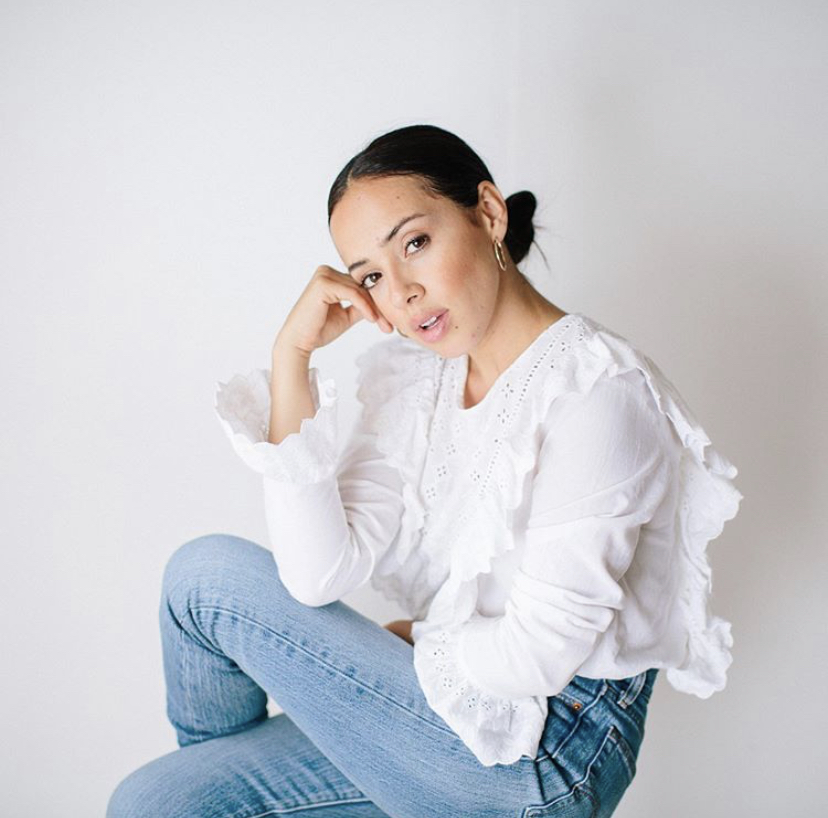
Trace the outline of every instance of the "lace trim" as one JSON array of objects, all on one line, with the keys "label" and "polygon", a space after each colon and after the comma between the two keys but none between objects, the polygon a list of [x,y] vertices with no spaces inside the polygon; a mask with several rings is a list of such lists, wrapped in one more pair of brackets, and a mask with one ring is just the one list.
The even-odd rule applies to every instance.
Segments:
[{"label": "lace trim", "polygon": [[[684,448],[680,463],[681,500],[677,509],[681,556],[679,607],[689,632],[687,660],[678,668],[667,669],[666,677],[675,689],[705,698],[726,685],[726,669],[732,663],[730,623],[710,613],[711,572],[706,555],[707,544],[721,534],[725,522],[736,516],[742,495],[731,482],[738,472],[735,466],[712,447],[712,443],[681,396],[654,362],[623,338],[585,315],[573,314],[565,327],[530,363],[520,395],[528,394],[530,399],[517,402],[496,416],[500,427],[496,434],[481,434],[482,438],[496,437],[495,453],[485,471],[472,471],[469,494],[475,498],[456,518],[455,535],[446,545],[452,556],[449,576],[432,601],[427,617],[448,627],[463,623],[476,611],[478,574],[490,572],[493,561],[514,549],[513,512],[523,504],[527,475],[536,463],[537,443],[532,435],[557,395],[573,391],[586,394],[601,375],[614,376],[638,367],[643,373],[658,409],[670,420]],[[530,392],[527,385],[543,365],[549,367],[539,388]]]},{"label": "lace trim", "polygon": [[312,366],[309,370],[309,385],[315,411],[314,417],[302,419],[298,432],[291,433],[278,444],[268,443],[270,408],[270,369],[253,369],[245,375],[236,374],[226,383],[217,381],[214,405],[216,414],[235,451],[249,467],[271,479],[300,484],[310,484],[326,479],[334,474],[338,458],[337,388],[334,379],[322,380],[318,369]]},{"label": "lace trim", "polygon": [[451,630],[443,628],[428,630],[426,623],[415,623],[412,629],[414,641],[414,666],[425,696],[432,709],[440,715],[470,749],[484,766],[515,763],[523,756],[535,759],[548,712],[547,700],[543,697],[528,697],[514,700],[490,695],[471,682],[464,668],[455,633]]},{"label": "lace trim", "polygon": [[357,397],[362,405],[363,419],[377,434],[377,447],[400,473],[403,483],[404,512],[397,536],[375,566],[370,579],[371,585],[386,598],[400,604],[413,619],[424,618],[432,593],[425,580],[428,570],[428,557],[418,547],[427,513],[419,488],[426,455],[438,384],[445,359],[407,339],[395,337],[377,342],[355,359],[360,371]]},{"label": "lace trim", "polygon": [[[532,382],[545,364],[555,369],[561,359],[571,359],[574,365],[577,360],[574,350],[580,348],[586,336],[584,317],[578,313],[572,313],[554,324],[551,335],[500,387],[500,411],[489,413],[487,425],[477,432],[484,443],[473,453],[473,461],[465,477],[467,501],[459,513],[454,513],[444,539],[446,552],[450,554],[450,569],[448,578],[435,597],[429,610],[429,618],[447,624],[458,624],[467,620],[475,611],[477,602],[477,576],[492,571],[492,563],[515,548],[513,528],[514,513],[523,505],[527,479],[537,462],[538,446],[536,431],[555,396],[565,390],[567,377],[545,376],[540,388],[532,388]],[[591,377],[590,384],[598,377],[597,371]]]},{"label": "lace trim", "polygon": [[[452,652],[455,632],[475,618],[478,574],[490,572],[493,560],[514,548],[512,512],[522,504],[526,478],[536,462],[536,440],[531,436],[557,395],[574,390],[585,395],[602,375],[613,376],[637,368],[642,371],[658,408],[670,421],[684,447],[680,464],[681,500],[677,508],[680,561],[680,595],[677,601],[689,634],[687,659],[681,667],[667,669],[666,675],[673,688],[705,697],[724,687],[732,642],[729,623],[709,613],[710,572],[706,556],[707,543],[721,533],[725,522],[735,516],[742,496],[731,482],[738,472],[713,446],[685,402],[654,362],[619,336],[585,316],[577,316],[531,363],[523,383],[525,388],[543,365],[549,367],[538,390],[521,389],[530,399],[503,408],[496,416],[496,454],[485,470],[472,471],[470,483],[474,514],[461,514],[458,518],[466,533],[451,543],[451,571],[432,601],[427,622],[414,627],[423,644],[415,643],[415,665],[430,704],[477,754],[503,758],[515,757],[497,737],[498,730],[508,730],[494,721],[484,728],[483,724],[492,712],[484,707],[469,716],[479,702],[479,691],[467,693],[467,679]],[[521,729],[533,736],[543,729],[543,719],[538,709],[545,707],[545,699],[536,696]],[[514,389],[513,379],[507,380],[502,389]]]},{"label": "lace trim", "polygon": [[[726,669],[730,663],[730,624],[709,612],[710,570],[705,553],[708,542],[720,534],[726,521],[735,517],[742,496],[731,482],[738,472],[713,446],[685,402],[653,361],[621,337],[589,318],[575,312],[562,321],[560,330],[502,384],[504,406],[489,415],[488,430],[480,432],[481,439],[492,440],[494,447],[481,447],[467,476],[469,503],[454,518],[453,534],[442,545],[451,558],[447,577],[429,603],[426,621],[415,622],[415,668],[430,706],[451,726],[477,756],[494,764],[515,761],[516,746],[532,756],[537,746],[530,737],[539,736],[544,726],[546,699],[538,696],[516,702],[516,709],[503,710],[469,682],[456,656],[455,630],[475,617],[478,575],[489,572],[495,559],[514,549],[514,511],[523,504],[527,477],[537,462],[536,431],[555,397],[565,392],[587,393],[601,375],[614,376],[636,368],[642,371],[659,410],[669,419],[684,448],[680,473],[682,499],[677,509],[681,556],[679,606],[690,634],[686,661],[678,668],[667,669],[667,679],[676,689],[705,697],[724,686]],[[384,386],[371,381],[363,392],[363,402],[373,407],[381,448],[411,487],[419,486],[428,440],[442,360],[408,341],[394,348],[383,345],[389,357],[404,356],[406,362]],[[393,589],[393,598],[422,615],[428,598],[426,556],[416,547],[426,514],[418,489],[410,488],[405,531],[388,553],[381,575],[371,581],[380,590]],[[529,387],[543,367],[548,367],[537,390]],[[504,724],[505,711],[516,719]]]},{"label": "lace trim", "polygon": [[620,336],[592,320],[594,329],[587,345],[589,352],[597,359],[607,361],[606,368],[611,375],[622,373],[636,366],[644,373],[649,388],[659,409],[670,421],[683,446],[679,477],[681,499],[677,509],[680,552],[682,556],[677,569],[681,571],[678,604],[689,632],[686,661],[679,667],[666,669],[666,677],[675,690],[706,698],[725,687],[727,670],[732,662],[731,648],[733,644],[731,623],[711,613],[709,599],[712,588],[712,575],[707,556],[707,545],[722,533],[725,523],[737,515],[743,495],[732,483],[739,470],[714,447],[692,411],[672,383],[647,355],[631,347]]}]

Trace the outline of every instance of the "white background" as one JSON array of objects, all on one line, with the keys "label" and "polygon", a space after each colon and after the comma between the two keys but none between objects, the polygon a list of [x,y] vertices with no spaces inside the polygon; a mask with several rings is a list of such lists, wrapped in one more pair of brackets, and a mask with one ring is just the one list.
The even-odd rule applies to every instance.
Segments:
[{"label": "white background", "polygon": [[[317,264],[341,265],[326,228],[327,190],[342,165],[372,137],[398,126],[424,121],[452,129],[481,154],[504,195],[527,188],[539,198],[538,238],[550,268],[534,248],[523,269],[542,292],[565,310],[583,312],[630,339],[654,359],[684,395],[719,450],[738,465],[742,512],[711,545],[714,612],[733,622],[734,660],[726,689],[706,701],[674,691],[662,675],[655,689],[637,776],[616,814],[621,818],[811,816],[828,807],[824,780],[828,639],[824,500],[826,496],[826,250],[826,127],[828,12],[822,2],[383,2],[19,2],[0,5],[0,264],[2,268],[2,566],[1,792],[3,816],[102,816],[109,793],[130,770],[177,747],[165,714],[157,609],[162,567],[178,544],[220,530],[266,542],[259,478],[236,458],[213,413],[214,383],[268,362],[276,333]],[[338,381],[343,429],[356,417],[354,355],[384,335],[365,322],[313,357],[313,364]],[[401,615],[366,587],[344,600],[383,623]]]}]

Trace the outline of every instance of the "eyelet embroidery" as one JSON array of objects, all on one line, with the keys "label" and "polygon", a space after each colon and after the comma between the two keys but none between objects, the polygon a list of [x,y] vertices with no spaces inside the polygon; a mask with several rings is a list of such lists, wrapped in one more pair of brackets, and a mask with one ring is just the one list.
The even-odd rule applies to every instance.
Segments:
[{"label": "eyelet embroidery", "polygon": [[[403,450],[410,437],[401,425],[436,385],[438,398],[430,407],[437,417],[418,418],[419,452],[429,453],[415,463],[410,446],[401,470],[412,498],[422,491],[433,513],[429,525],[409,525],[397,551],[409,562],[398,574],[392,550],[382,581],[412,608],[417,600],[419,621],[433,608],[436,616],[467,615],[475,600],[474,579],[511,547],[498,538],[511,536],[511,516],[500,515],[504,509],[514,510],[524,491],[516,489],[515,477],[525,474],[537,439],[534,406],[527,406],[537,373],[553,376],[541,385],[551,399],[558,383],[590,384],[592,374],[602,375],[601,367],[625,370],[637,365],[648,378],[650,390],[684,442],[682,469],[681,538],[688,577],[681,591],[680,607],[688,621],[694,655],[727,655],[727,623],[718,623],[714,633],[698,603],[710,586],[704,584],[705,521],[710,509],[697,508],[686,498],[706,493],[716,498],[716,518],[730,519],[738,502],[727,481],[735,475],[735,468],[709,445],[703,431],[652,363],[607,336],[607,351],[601,348],[600,339],[587,352],[587,368],[583,381],[571,353],[593,330],[606,331],[600,324],[574,320],[566,337],[547,339],[481,404],[467,411],[456,400],[461,393],[460,368],[453,359],[442,359],[433,369],[434,379],[417,384],[423,394],[407,392],[404,401],[392,400],[393,394],[382,395],[389,406],[385,431],[389,444],[401,440]],[[417,670],[428,675],[429,689],[442,698],[440,713],[450,701],[448,716],[470,747],[474,747],[477,726],[503,718],[499,712],[519,709],[511,703],[487,698],[460,680],[455,664],[445,650],[432,655],[433,641],[420,646],[419,656],[428,661]],[[693,693],[713,685],[691,670],[681,671],[668,668],[667,679],[677,689]],[[429,604],[455,568],[463,572],[462,595],[435,608]],[[490,532],[499,539],[484,543],[486,550],[475,555],[469,548],[470,524],[475,541]],[[537,727],[537,701],[525,699],[524,724]],[[566,705],[581,716],[589,703],[571,702]],[[517,727],[497,736],[505,741],[521,734]],[[707,491],[710,474],[726,477]],[[488,757],[503,753],[503,748],[483,747]],[[463,716],[474,706],[479,714],[471,720]],[[699,565],[691,562],[693,555],[701,558]],[[480,711],[498,710],[487,717]],[[439,630],[426,633],[436,639]],[[725,674],[720,660],[719,675]]]},{"label": "eyelet embroidery", "polygon": [[[473,416],[460,414],[462,407],[461,371],[455,359],[447,359],[438,379],[439,397],[435,405],[435,416],[431,424],[429,452],[424,468],[424,500],[435,513],[431,529],[422,528],[419,546],[428,556],[428,579],[433,588],[438,588],[449,574],[453,547],[462,533],[480,517],[479,503],[493,488],[500,492],[508,490],[510,482],[501,465],[501,453],[540,366],[569,346],[560,340],[574,325],[578,340],[583,340],[584,332],[579,319],[574,316],[562,322],[556,333],[534,352],[538,358],[526,369],[531,357],[516,370]],[[496,710],[502,714],[522,712],[520,702],[491,697],[469,690],[467,683],[457,680],[456,663],[445,647],[437,646],[431,652],[441,688],[460,700],[465,711],[480,708],[489,713]],[[447,492],[457,492],[463,495],[458,514],[456,502],[441,503],[453,513],[443,515],[436,505]],[[450,459],[467,453],[468,463],[465,480]],[[436,634],[437,642],[447,646],[451,637],[444,629]],[[489,445],[480,443],[488,437]]]},{"label": "eyelet embroidery", "polygon": [[[436,512],[430,530],[420,529],[418,547],[425,551],[429,564],[427,571],[429,582],[439,584],[448,576],[454,545],[475,522],[479,522],[480,502],[489,503],[489,494],[508,492],[513,480],[510,463],[505,460],[504,449],[541,366],[554,366],[554,358],[586,338],[580,317],[573,315],[557,325],[550,338],[543,339],[527,358],[519,363],[494,393],[487,394],[484,405],[463,410],[462,395],[464,386],[462,362],[458,359],[445,359],[437,372],[437,397],[429,434],[428,453],[423,471],[422,493],[424,504]],[[439,509],[444,506],[451,509],[451,514],[442,515]]]},{"label": "eyelet embroidery", "polygon": [[434,667],[440,675],[440,686],[446,691],[453,693],[454,697],[462,700],[463,707],[467,710],[472,710],[478,707],[490,713],[494,711],[517,713],[521,708],[520,703],[497,697],[491,697],[471,689],[469,684],[463,680],[457,681],[457,670],[453,654],[454,646],[452,637],[447,630],[441,630],[434,635],[435,639],[445,647],[437,646],[430,651],[431,656],[435,658]]}]

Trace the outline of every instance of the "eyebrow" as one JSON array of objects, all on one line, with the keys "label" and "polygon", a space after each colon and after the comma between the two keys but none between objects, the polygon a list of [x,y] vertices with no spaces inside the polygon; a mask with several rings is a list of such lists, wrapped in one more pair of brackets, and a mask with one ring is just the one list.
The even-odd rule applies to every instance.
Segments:
[{"label": "eyebrow", "polygon": [[[415,213],[404,218],[394,226],[383,241],[382,241],[380,246],[384,246],[388,244],[405,224],[411,220],[427,215],[423,213]],[[351,273],[358,267],[368,263],[368,259],[361,259],[348,266],[348,273]]]}]

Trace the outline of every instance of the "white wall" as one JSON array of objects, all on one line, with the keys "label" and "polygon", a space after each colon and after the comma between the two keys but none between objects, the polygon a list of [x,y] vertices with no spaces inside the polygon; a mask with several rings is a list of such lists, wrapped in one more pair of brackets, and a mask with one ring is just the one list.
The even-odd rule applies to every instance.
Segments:
[{"label": "white wall", "polygon": [[[326,227],[326,192],[339,169],[370,137],[403,124],[428,121],[454,130],[480,152],[505,195],[526,187],[539,197],[540,242],[552,269],[534,251],[525,270],[540,289],[565,310],[585,312],[630,338],[658,362],[688,400],[718,448],[739,467],[742,512],[711,545],[715,612],[733,621],[734,657],[726,690],[704,701],[674,691],[662,676],[657,683],[637,778],[617,813],[622,818],[812,815],[828,805],[821,780],[826,713],[825,537],[818,501],[826,496],[826,188],[826,5],[814,2],[630,2],[300,3],[149,0],[139,3],[6,1],[0,7],[0,256],[2,291],[2,628],[3,815],[101,815],[111,789],[128,771],[177,746],[165,718],[157,607],[161,571],[175,547],[198,534],[224,530],[266,542],[258,478],[235,457],[212,412],[214,381],[269,362],[269,346],[316,265],[340,265]],[[313,363],[339,379],[344,427],[355,417],[353,357],[380,333],[366,323],[316,355]],[[400,615],[367,587],[344,600],[383,623]]]}]

